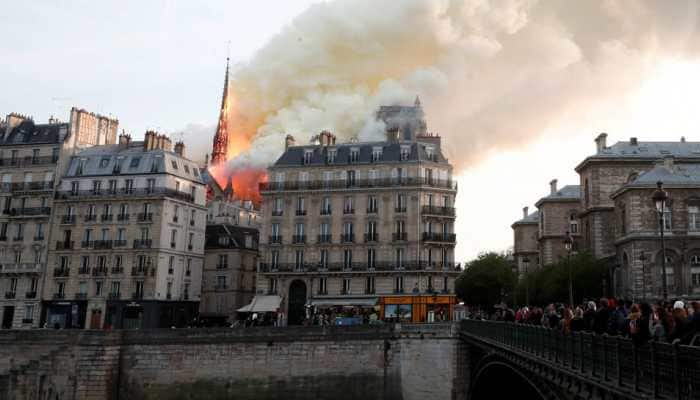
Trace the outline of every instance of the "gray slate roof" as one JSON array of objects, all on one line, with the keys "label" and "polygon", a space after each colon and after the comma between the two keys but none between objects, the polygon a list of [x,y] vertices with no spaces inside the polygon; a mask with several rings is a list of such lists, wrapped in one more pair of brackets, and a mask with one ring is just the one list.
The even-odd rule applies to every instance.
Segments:
[{"label": "gray slate roof", "polygon": [[47,124],[36,124],[31,120],[24,120],[10,131],[0,143],[2,145],[41,144],[57,144],[62,142],[69,133],[69,123]]},{"label": "gray slate roof", "polygon": [[542,202],[549,201],[574,200],[580,200],[580,185],[566,185],[553,194],[550,194],[540,199],[536,204],[538,207]]},{"label": "gray slate roof", "polygon": [[670,168],[663,165],[657,165],[653,168],[640,174],[637,178],[624,186],[635,186],[650,185],[655,186],[657,181],[661,181],[666,185],[678,184],[679,185],[689,185],[700,186],[700,165],[696,164],[676,164]]},{"label": "gray slate roof", "polygon": [[[372,152],[374,147],[382,147],[382,154],[381,159],[376,163],[385,162],[400,162],[400,154],[402,145],[410,146],[410,153],[407,161],[429,160],[425,150],[427,144],[420,142],[369,142],[347,143],[339,144],[327,147],[318,145],[296,146],[289,147],[274,164],[276,166],[299,166],[303,165],[303,156],[308,149],[314,152],[308,165],[326,165],[326,157],[329,149],[336,149],[337,153],[335,161],[332,165],[364,164],[368,164],[372,162]],[[447,159],[442,154],[439,147],[433,146],[435,157],[435,161],[441,163],[447,163]],[[359,148],[360,153],[358,162],[349,163],[351,148]]]},{"label": "gray slate roof", "polygon": [[[247,235],[251,236],[251,247],[248,249],[256,249],[258,245],[259,230],[252,228],[239,226],[228,224],[212,224],[206,226],[205,241],[205,249],[221,249],[225,248],[236,249],[245,249],[245,236]],[[222,237],[227,237],[228,241],[223,243],[218,240]]]},{"label": "gray slate roof", "polygon": [[538,224],[539,222],[539,211],[536,211],[531,213],[526,217],[521,219],[514,222],[513,225],[522,224]]},{"label": "gray slate roof", "polygon": [[646,142],[638,141],[636,145],[631,144],[630,141],[619,141],[613,145],[609,147],[607,147],[601,152],[590,157],[593,158],[617,158],[621,157],[628,158],[657,158],[659,159],[669,155],[677,157],[700,158],[700,142],[677,141],[675,142]]}]

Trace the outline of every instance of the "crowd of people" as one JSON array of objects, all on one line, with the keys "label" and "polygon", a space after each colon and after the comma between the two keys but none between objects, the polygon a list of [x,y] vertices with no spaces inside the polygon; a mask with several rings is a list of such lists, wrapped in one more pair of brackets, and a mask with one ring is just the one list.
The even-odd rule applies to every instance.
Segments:
[{"label": "crowd of people", "polygon": [[[569,305],[552,303],[543,308],[535,306],[531,307],[526,306],[515,310],[506,307],[498,309],[489,319],[493,319],[518,323],[540,325],[553,329],[560,329],[564,335],[579,331],[591,332],[631,338],[637,346],[652,340],[663,341],[671,343],[678,341],[682,344],[700,345],[700,301],[685,302],[680,300],[673,302],[661,302],[654,304],[616,299],[601,298],[598,302],[590,301],[571,307]],[[479,314],[476,318],[484,318],[485,314]]]}]

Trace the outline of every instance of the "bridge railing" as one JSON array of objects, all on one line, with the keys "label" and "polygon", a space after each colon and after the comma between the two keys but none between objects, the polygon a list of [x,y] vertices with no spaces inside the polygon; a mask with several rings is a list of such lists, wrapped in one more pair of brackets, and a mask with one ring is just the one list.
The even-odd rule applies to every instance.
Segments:
[{"label": "bridge railing", "polygon": [[460,327],[461,333],[471,337],[540,359],[544,362],[570,370],[578,375],[590,378],[602,384],[614,385],[618,388],[650,395],[654,398],[700,399],[700,347],[655,342],[650,342],[643,346],[635,346],[632,341],[619,336],[597,335],[593,333],[580,332],[564,335],[558,330],[532,325],[491,321],[463,320]]}]

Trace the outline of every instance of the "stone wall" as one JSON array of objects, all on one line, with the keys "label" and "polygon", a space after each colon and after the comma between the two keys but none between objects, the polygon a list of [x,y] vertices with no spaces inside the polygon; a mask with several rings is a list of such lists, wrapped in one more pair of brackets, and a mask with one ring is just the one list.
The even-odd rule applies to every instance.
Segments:
[{"label": "stone wall", "polygon": [[7,361],[0,365],[0,399],[45,399],[50,394],[52,399],[244,399],[446,399],[463,398],[466,392],[458,360],[460,345],[455,324],[433,325],[285,328],[223,329],[193,329],[146,331],[6,331],[0,332],[0,359]]}]

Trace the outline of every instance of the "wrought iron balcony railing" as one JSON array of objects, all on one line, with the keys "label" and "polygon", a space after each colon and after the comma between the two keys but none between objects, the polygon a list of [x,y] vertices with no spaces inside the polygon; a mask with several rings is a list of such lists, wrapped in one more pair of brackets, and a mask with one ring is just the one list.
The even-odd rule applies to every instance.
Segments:
[{"label": "wrought iron balcony railing", "polygon": [[266,182],[258,184],[260,192],[275,191],[312,190],[361,188],[398,187],[426,186],[438,188],[457,190],[457,186],[456,182],[450,180],[428,179],[416,177],[410,178],[392,178],[370,179],[338,180],[295,181],[283,182]]}]

